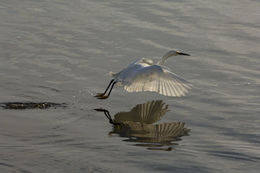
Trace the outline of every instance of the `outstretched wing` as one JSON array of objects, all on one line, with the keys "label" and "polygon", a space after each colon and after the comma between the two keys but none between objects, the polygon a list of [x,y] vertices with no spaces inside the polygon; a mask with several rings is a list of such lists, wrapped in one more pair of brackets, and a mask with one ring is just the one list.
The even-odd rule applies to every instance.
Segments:
[{"label": "outstretched wing", "polygon": [[188,93],[191,88],[191,84],[184,79],[175,74],[171,72],[165,67],[157,65],[151,65],[153,66],[149,66],[138,69],[131,77],[126,80],[128,81],[123,81],[124,87],[125,90],[129,92],[133,92],[150,91],[157,92],[163,95],[168,96],[173,96],[178,97],[186,95],[186,93]]}]

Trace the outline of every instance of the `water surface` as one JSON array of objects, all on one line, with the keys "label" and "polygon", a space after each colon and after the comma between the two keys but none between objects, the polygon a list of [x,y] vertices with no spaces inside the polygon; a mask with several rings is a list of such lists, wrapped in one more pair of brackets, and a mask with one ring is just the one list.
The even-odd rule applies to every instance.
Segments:
[{"label": "water surface", "polygon": [[[260,123],[259,119],[260,61],[259,57],[260,37],[260,2],[251,0],[187,1],[159,1],[151,0],[139,1],[65,0],[1,0],[0,5],[0,80],[0,102],[42,102],[67,103],[69,107],[43,110],[39,109],[27,110],[0,110],[0,172],[150,172],[258,172],[260,167]],[[170,122],[184,122],[191,131],[189,136],[184,136],[172,146],[172,151],[152,150],[135,145],[138,143],[126,142],[124,137],[108,134],[113,128],[104,115],[93,110],[100,107],[108,109],[112,115],[122,111],[130,111],[135,105],[157,99],[163,100],[168,105],[170,110],[159,123]],[[91,93],[103,91],[110,79],[109,71],[117,72],[132,61],[142,57],[159,59],[164,53],[173,48],[178,49],[193,55],[189,57],[174,57],[167,62],[167,66],[193,84],[193,89],[186,97],[176,98],[161,96],[155,93],[127,93],[121,88],[116,88],[108,100],[99,100],[92,97]]]}]

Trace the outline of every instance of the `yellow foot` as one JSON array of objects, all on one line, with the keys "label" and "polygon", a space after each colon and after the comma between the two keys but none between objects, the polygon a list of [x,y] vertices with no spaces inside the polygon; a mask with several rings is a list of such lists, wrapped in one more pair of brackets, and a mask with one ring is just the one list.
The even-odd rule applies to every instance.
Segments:
[{"label": "yellow foot", "polygon": [[104,95],[96,98],[101,99],[107,99],[108,97],[109,96],[104,96]]},{"label": "yellow foot", "polygon": [[98,93],[93,97],[100,97],[104,96],[104,93]]}]

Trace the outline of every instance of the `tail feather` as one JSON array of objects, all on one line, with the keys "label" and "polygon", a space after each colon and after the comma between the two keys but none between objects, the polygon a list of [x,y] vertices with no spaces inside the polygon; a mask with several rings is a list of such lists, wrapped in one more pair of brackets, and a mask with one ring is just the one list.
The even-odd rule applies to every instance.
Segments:
[{"label": "tail feather", "polygon": [[117,73],[113,72],[109,72],[109,75],[113,77],[116,77]]}]

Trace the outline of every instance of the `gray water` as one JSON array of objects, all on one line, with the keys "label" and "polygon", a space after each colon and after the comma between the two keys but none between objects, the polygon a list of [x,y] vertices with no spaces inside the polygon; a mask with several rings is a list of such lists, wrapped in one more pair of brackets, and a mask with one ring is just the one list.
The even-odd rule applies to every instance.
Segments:
[{"label": "gray water", "polygon": [[[204,0],[193,1],[183,0],[164,1],[148,0],[143,1],[67,0],[0,0],[0,102],[43,102],[68,103],[68,108],[21,110],[8,110],[0,109],[0,172],[110,172],[224,172],[258,172],[260,168],[260,55],[260,2],[255,0],[220,0],[216,1]],[[188,136],[184,136],[173,144],[171,151],[149,150],[140,143],[128,142],[127,138],[109,134],[113,127],[103,114],[93,109],[102,107],[109,110],[112,116],[120,111],[128,111],[137,104],[143,103],[156,99],[163,100],[171,109],[160,122],[186,122],[185,126],[191,130]],[[187,96],[178,98],[162,96],[156,93],[145,92],[139,93],[128,93],[119,87],[115,88],[108,100],[98,100],[91,94],[103,91],[110,80],[109,71],[118,72],[130,62],[142,57],[158,59],[169,50],[174,48],[189,53],[190,57],[179,56],[167,60],[167,66],[193,84],[193,88]]]}]

